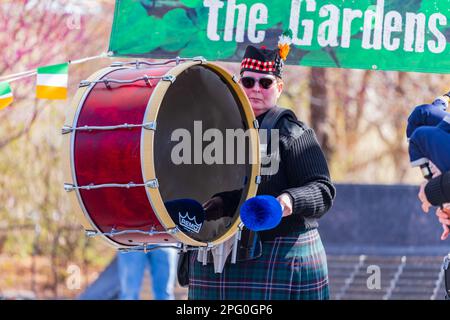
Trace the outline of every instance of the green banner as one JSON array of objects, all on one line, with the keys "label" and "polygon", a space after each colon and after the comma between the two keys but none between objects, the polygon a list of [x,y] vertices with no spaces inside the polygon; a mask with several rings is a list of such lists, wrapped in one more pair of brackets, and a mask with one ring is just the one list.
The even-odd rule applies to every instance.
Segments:
[{"label": "green banner", "polygon": [[294,65],[425,72],[450,73],[450,0],[249,0],[245,1],[235,0],[222,1],[218,0],[117,0],[109,50],[116,56],[141,57],[160,59],[166,58],[203,56],[209,60],[240,61],[248,44],[275,48],[282,32],[289,29],[293,32],[293,42],[287,63]]}]

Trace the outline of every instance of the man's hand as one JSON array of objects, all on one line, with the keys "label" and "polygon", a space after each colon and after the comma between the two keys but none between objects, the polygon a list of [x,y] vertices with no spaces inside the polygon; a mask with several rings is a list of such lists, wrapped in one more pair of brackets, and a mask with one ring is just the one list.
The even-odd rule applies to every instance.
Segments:
[{"label": "man's hand", "polygon": [[429,208],[433,206],[431,204],[428,200],[425,193],[425,186],[427,185],[428,181],[424,181],[420,186],[420,191],[419,189],[418,197],[422,204],[421,203],[422,210],[426,213],[430,212],[429,211]]},{"label": "man's hand", "polygon": [[292,214],[293,206],[293,201],[291,197],[288,193],[284,193],[277,197],[277,199],[280,204],[282,208],[282,217],[284,217],[288,216]]},{"label": "man's hand", "polygon": [[446,240],[448,237],[450,233],[450,228],[449,230],[450,222],[450,204],[445,204],[443,209],[439,208],[437,209],[436,213],[437,217],[438,215],[439,221],[442,225],[444,230],[441,236],[441,240]]},{"label": "man's hand", "polygon": [[[432,205],[428,200],[425,193],[425,188],[428,182],[429,181],[425,181],[420,185],[420,189],[418,195],[419,200],[422,202],[422,209],[425,213],[429,213],[429,208],[433,206]],[[440,170],[430,161],[430,168],[433,175],[432,177],[434,178],[441,175],[442,174]]]}]

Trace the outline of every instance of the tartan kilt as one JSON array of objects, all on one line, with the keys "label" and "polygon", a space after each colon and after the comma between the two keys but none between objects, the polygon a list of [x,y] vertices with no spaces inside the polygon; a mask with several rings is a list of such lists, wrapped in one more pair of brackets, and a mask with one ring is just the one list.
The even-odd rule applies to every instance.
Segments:
[{"label": "tartan kilt", "polygon": [[197,254],[191,254],[190,265],[188,298],[194,300],[306,300],[329,300],[328,273],[326,255],[318,230],[314,229],[292,236],[278,237],[271,241],[264,241],[262,256],[253,260],[238,262],[234,264],[227,263],[222,273],[215,273],[213,263],[204,266],[197,259]]}]

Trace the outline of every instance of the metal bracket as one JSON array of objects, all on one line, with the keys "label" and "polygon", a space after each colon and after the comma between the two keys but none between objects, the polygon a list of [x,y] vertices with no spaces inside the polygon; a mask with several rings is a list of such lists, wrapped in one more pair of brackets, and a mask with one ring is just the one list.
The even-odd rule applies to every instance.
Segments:
[{"label": "metal bracket", "polygon": [[170,81],[172,85],[176,80],[176,77],[172,75],[167,75],[169,76],[163,76],[162,79],[164,81]]},{"label": "metal bracket", "polygon": [[253,122],[253,125],[255,129],[259,129],[260,128],[259,121],[255,119]]},{"label": "metal bracket", "polygon": [[146,187],[155,189],[159,188],[159,183],[157,179],[153,179],[148,181],[147,181],[145,185],[146,185]]},{"label": "metal bracket", "polygon": [[259,185],[261,183],[262,179],[262,177],[258,175],[257,177],[256,175],[255,183]]},{"label": "metal bracket", "polygon": [[154,122],[150,122],[143,124],[143,128],[147,130],[149,130],[156,131],[157,125],[156,121]]},{"label": "metal bracket", "polygon": [[205,58],[202,56],[198,56],[191,59],[194,61],[198,61],[202,63],[200,64],[206,64],[207,62],[206,58]]},{"label": "metal bracket", "polygon": [[234,76],[233,74],[232,79],[235,83],[238,83],[239,82],[239,78],[235,75]]}]

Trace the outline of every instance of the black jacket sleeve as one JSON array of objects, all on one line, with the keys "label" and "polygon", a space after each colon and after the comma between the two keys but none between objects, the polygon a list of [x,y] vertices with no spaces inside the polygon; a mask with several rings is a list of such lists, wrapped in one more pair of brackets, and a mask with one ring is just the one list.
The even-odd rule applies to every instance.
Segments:
[{"label": "black jacket sleeve", "polygon": [[450,171],[432,179],[428,182],[425,188],[425,193],[429,202],[435,206],[439,206],[445,203],[450,203]]},{"label": "black jacket sleeve", "polygon": [[286,164],[289,187],[283,191],[289,194],[293,200],[293,214],[302,216],[306,218],[319,218],[325,214],[331,207],[335,194],[335,189],[331,181],[327,163],[322,150],[316,138],[314,131],[310,128],[306,128],[299,136],[291,138],[287,145],[287,149],[283,151],[282,157]]}]

